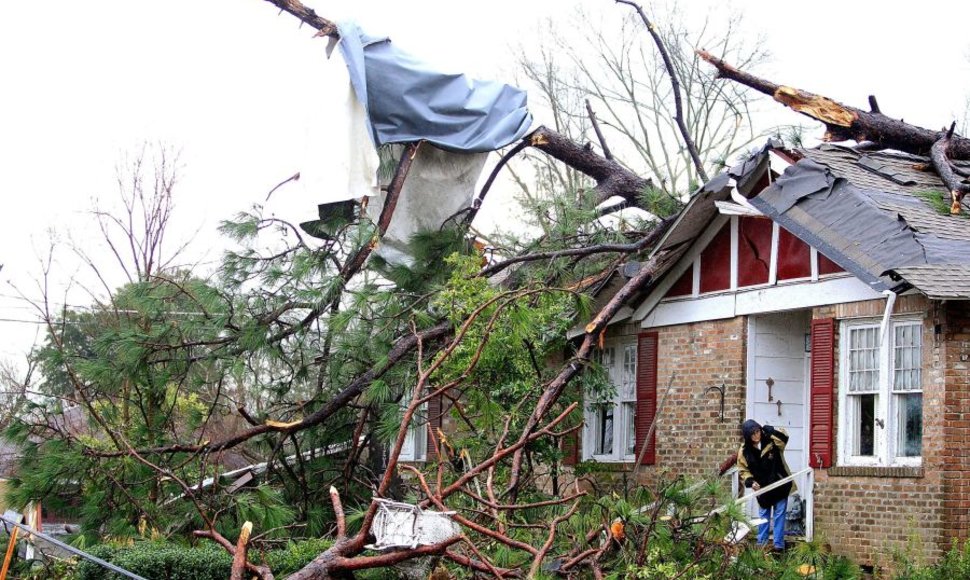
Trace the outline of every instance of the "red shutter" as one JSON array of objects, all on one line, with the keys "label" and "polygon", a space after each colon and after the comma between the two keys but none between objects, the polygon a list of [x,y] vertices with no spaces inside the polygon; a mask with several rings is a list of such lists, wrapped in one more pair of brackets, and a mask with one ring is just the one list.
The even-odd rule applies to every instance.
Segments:
[{"label": "red shutter", "polygon": [[809,463],[813,468],[826,468],[832,466],[833,450],[834,380],[834,346],[835,319],[813,319],[811,326],[811,370]]},{"label": "red shutter", "polygon": [[429,462],[437,459],[437,449],[435,444],[441,445],[439,434],[439,430],[442,425],[442,395],[438,395],[431,398],[427,403],[428,421],[429,430],[434,432],[434,438],[429,431],[427,435],[427,458]]},{"label": "red shutter", "polygon": [[[646,332],[638,335],[637,352],[637,366],[635,428],[635,449],[638,456],[645,442],[647,435],[655,416],[657,407],[657,386],[658,332]],[[643,456],[642,465],[652,465],[656,463],[656,429],[647,443],[647,449]]]}]

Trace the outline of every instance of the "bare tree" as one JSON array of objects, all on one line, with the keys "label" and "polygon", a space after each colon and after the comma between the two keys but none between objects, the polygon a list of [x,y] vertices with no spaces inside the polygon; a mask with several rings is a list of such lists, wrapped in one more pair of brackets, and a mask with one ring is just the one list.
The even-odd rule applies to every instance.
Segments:
[{"label": "bare tree", "polygon": [[[650,176],[656,187],[669,194],[684,194],[704,180],[706,175],[719,169],[761,135],[752,122],[753,97],[735,87],[715,82],[715,76],[693,52],[700,46],[753,68],[767,57],[759,43],[747,44],[739,33],[743,26],[742,16],[736,13],[715,26],[707,19],[691,27],[674,7],[668,14],[655,15],[652,22],[634,12],[621,19],[616,25],[579,11],[568,24],[549,24],[539,37],[539,48],[520,48],[518,61],[524,76],[538,87],[544,105],[551,111],[557,129],[575,140],[597,143],[602,150],[603,142],[636,173]],[[553,166],[549,158],[533,157],[541,183],[555,189],[573,190],[577,185],[573,176]],[[602,127],[603,141],[591,134],[590,109]]]}]

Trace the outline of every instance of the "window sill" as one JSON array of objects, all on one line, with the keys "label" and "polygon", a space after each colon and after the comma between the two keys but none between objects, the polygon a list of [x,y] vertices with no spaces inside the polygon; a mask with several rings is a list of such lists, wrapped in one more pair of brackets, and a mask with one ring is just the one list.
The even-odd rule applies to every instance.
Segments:
[{"label": "window sill", "polygon": [[599,471],[630,471],[635,463],[635,459],[628,459],[616,460],[612,459],[608,460],[593,458],[587,458],[582,461],[590,466],[595,466],[594,470]]},{"label": "window sill", "polygon": [[827,469],[827,475],[835,477],[848,476],[865,477],[906,478],[920,478],[924,477],[924,470],[922,466],[838,466]]}]

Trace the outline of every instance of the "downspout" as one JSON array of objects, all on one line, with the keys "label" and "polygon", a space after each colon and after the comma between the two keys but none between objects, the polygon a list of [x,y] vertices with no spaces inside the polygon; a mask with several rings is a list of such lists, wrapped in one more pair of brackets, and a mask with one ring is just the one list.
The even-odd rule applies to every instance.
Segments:
[{"label": "downspout", "polygon": [[880,329],[880,335],[882,343],[886,344],[888,328],[892,312],[897,295],[893,290],[884,290],[883,293],[886,297],[886,303]]},{"label": "downspout", "polygon": [[[883,293],[886,297],[886,304],[880,327],[879,371],[879,382],[880,392],[889,392],[892,380],[889,372],[890,366],[890,359],[892,355],[888,333],[892,311],[897,295],[893,290],[884,290]],[[875,422],[881,429],[885,429],[889,415],[889,397],[878,405],[880,409],[876,414]],[[883,449],[879,455],[888,453],[888,449]]]}]

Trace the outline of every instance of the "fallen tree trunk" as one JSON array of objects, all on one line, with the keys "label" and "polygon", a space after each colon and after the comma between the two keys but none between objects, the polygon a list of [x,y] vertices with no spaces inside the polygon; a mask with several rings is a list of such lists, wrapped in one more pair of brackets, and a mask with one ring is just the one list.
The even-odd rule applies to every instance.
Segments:
[{"label": "fallen tree trunk", "polygon": [[[826,128],[825,141],[854,140],[858,142],[870,141],[882,147],[895,149],[917,155],[929,156],[933,145],[946,136],[946,130],[932,130],[913,125],[887,116],[878,111],[867,111],[844,105],[828,98],[795,88],[777,84],[740,70],[703,50],[698,50],[697,54],[716,68],[719,77],[734,81],[761,92],[795,111],[824,124]],[[948,151],[949,159],[970,159],[970,139],[954,135],[950,141]]]}]

